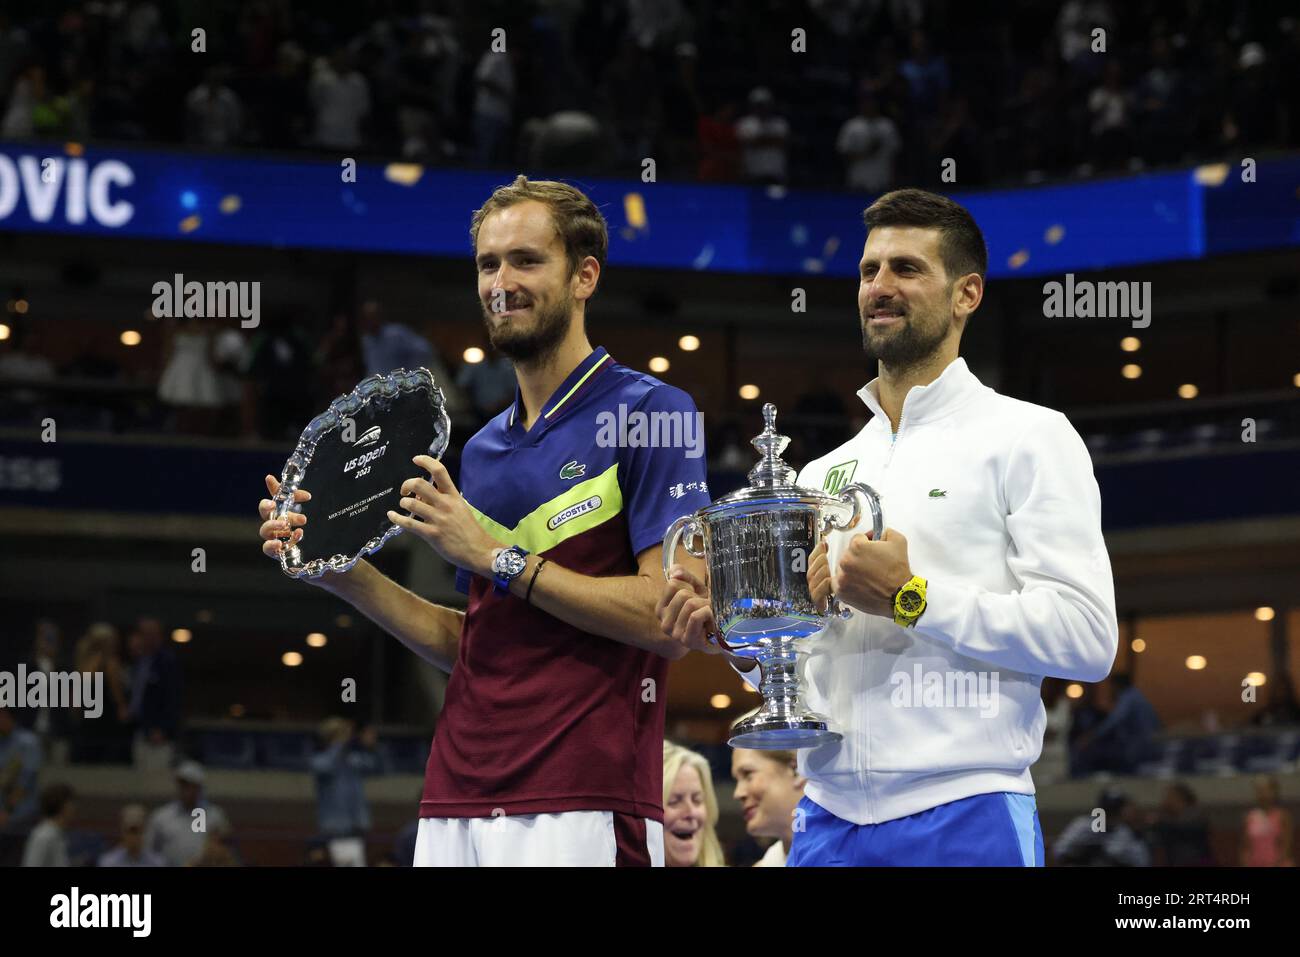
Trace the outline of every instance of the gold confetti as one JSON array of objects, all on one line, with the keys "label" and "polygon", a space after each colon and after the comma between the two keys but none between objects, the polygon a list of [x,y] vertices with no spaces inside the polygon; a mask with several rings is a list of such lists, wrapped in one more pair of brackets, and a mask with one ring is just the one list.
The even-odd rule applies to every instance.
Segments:
[{"label": "gold confetti", "polygon": [[1024,265],[1029,259],[1029,252],[1025,249],[1021,249],[1008,258],[1008,264],[1011,269],[1018,269]]},{"label": "gold confetti", "polygon": [[1058,244],[1064,236],[1065,230],[1063,226],[1059,224],[1054,224],[1047,229],[1044,237],[1046,242],[1050,245]]},{"label": "gold confetti", "polygon": [[219,205],[220,211],[225,214],[232,214],[236,212],[241,208],[242,202],[239,196],[231,194],[222,198]]},{"label": "gold confetti", "polygon": [[196,214],[187,217],[181,221],[179,225],[180,231],[187,233],[192,232],[201,226],[201,217]]}]

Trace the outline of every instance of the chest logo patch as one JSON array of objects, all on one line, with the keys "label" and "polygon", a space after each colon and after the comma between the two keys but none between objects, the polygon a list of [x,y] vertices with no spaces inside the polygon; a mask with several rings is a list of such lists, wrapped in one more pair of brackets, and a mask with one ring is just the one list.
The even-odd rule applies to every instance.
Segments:
[{"label": "chest logo patch", "polygon": [[571,480],[585,475],[586,465],[580,464],[575,460],[567,463],[562,467],[559,473],[559,478],[563,480]]},{"label": "chest logo patch", "polygon": [[561,525],[575,518],[599,508],[602,504],[602,498],[598,495],[594,495],[589,498],[567,508],[553,516],[547,522],[547,529],[553,531]]},{"label": "chest logo patch", "polygon": [[836,494],[850,482],[856,470],[857,460],[852,460],[833,467],[828,471],[824,483],[824,490],[833,495]]}]

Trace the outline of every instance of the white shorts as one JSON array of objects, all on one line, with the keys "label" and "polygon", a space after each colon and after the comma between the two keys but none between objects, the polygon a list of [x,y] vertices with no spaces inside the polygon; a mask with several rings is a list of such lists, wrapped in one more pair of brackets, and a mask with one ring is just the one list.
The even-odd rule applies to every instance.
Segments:
[{"label": "white shorts", "polygon": [[610,867],[620,865],[664,866],[663,825],[659,822],[606,811],[572,811],[568,812],[476,818],[420,818],[413,862],[415,867],[544,866]]}]

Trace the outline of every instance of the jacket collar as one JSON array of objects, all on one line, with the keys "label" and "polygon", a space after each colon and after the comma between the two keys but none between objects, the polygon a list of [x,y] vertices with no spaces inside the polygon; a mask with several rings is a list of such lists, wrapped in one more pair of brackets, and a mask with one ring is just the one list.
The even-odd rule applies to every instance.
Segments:
[{"label": "jacket collar", "polygon": [[[899,424],[905,419],[910,424],[937,419],[948,414],[964,404],[974,391],[985,388],[968,368],[964,358],[958,357],[950,363],[936,379],[927,385],[912,387],[905,397]],[[888,427],[891,421],[879,402],[879,376],[859,390],[857,394],[878,419]]]}]

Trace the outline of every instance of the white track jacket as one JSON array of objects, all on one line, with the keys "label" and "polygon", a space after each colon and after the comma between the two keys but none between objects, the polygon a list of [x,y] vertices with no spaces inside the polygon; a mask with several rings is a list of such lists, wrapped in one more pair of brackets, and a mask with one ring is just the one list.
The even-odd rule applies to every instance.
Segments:
[{"label": "white track jacket", "polygon": [[[1117,651],[1118,633],[1111,568],[1101,529],[1099,491],[1086,447],[1064,414],[999,394],[982,384],[959,357],[930,385],[912,388],[905,398],[897,436],[879,403],[877,379],[857,393],[875,415],[855,438],[803,468],[797,482],[806,487],[837,491],[850,482],[865,482],[881,495],[885,524],[906,536],[912,572],[928,580],[928,607],[912,629],[857,611],[809,639],[804,677],[808,703],[845,735],[842,741],[799,752],[799,771],[808,778],[807,796],[836,816],[857,824],[881,823],[979,793],[1035,793],[1029,769],[1041,753],[1046,717],[1039,690],[1043,675],[1096,683],[1108,674]],[[851,537],[871,527],[868,516],[855,529],[828,536],[832,570]]]}]

